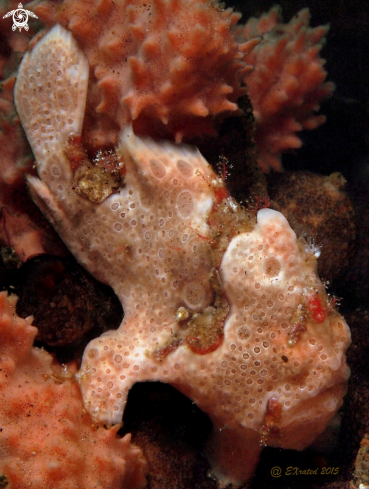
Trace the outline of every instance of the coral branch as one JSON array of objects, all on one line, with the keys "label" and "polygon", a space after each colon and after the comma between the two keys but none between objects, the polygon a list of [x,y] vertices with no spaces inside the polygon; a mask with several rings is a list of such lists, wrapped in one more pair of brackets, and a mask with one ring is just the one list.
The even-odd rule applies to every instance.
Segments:
[{"label": "coral branch", "polygon": [[251,17],[244,27],[238,26],[236,30],[236,38],[241,42],[261,35],[261,41],[245,58],[248,64],[254,65],[255,69],[244,77],[245,82],[249,88],[248,92],[253,106],[257,125],[256,140],[259,151],[259,163],[264,171],[281,170],[280,154],[284,151],[301,147],[302,142],[296,133],[304,129],[314,129],[325,121],[324,116],[314,114],[319,110],[321,101],[331,95],[334,89],[333,83],[325,81],[327,74],[324,68],[325,61],[318,55],[324,43],[329,26],[321,26],[314,28],[309,27],[310,15],[308,9],[302,9],[287,25],[281,21],[280,7],[275,7],[259,19]]},{"label": "coral branch", "polygon": [[[54,2],[43,2],[35,8],[35,13],[45,22],[52,25],[57,22],[71,31],[87,58],[90,66],[90,90],[85,128],[92,132],[88,137],[93,144],[116,143],[119,130],[126,124],[133,121],[134,131],[144,135],[174,137],[177,141],[204,133],[215,133],[215,121],[218,116],[223,116],[237,111],[237,98],[246,91],[241,85],[245,64],[242,60],[243,55],[234,39],[231,29],[240,17],[230,9],[222,10],[206,0],[146,0],[113,2],[109,0],[102,2],[94,0],[85,1],[65,0],[60,8],[55,9]],[[249,50],[252,44],[243,48]],[[95,109],[98,114],[98,122],[96,118]]]}]

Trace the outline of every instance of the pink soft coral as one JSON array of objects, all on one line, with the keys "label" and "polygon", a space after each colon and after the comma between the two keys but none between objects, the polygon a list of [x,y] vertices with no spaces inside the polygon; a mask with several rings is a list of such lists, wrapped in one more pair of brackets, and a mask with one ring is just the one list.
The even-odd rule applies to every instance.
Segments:
[{"label": "pink soft coral", "polygon": [[302,9],[287,25],[282,22],[279,7],[275,7],[259,18],[251,18],[244,27],[237,27],[236,38],[243,42],[256,36],[262,36],[261,42],[245,57],[246,62],[255,66],[254,71],[246,75],[245,82],[249,88],[249,95],[253,106],[256,123],[256,140],[259,151],[259,164],[264,171],[275,170],[281,170],[280,154],[286,150],[300,147],[302,143],[296,132],[306,129],[314,129],[325,121],[325,116],[314,114],[320,107],[320,102],[332,93],[334,86],[332,82],[325,82],[327,74],[323,67],[325,62],[319,55],[329,26],[309,27],[310,15],[308,9]]},{"label": "pink soft coral", "polygon": [[[281,169],[280,154],[287,149],[301,147],[301,140],[295,135],[298,130],[315,128],[325,121],[324,116],[314,114],[319,108],[319,103],[333,91],[333,84],[325,82],[324,60],[318,55],[329,27],[309,28],[309,10],[301,10],[297,16],[286,24],[281,21],[280,10],[276,7],[259,19],[251,18],[245,26],[235,26],[241,14],[219,8],[216,3],[205,0],[128,0],[78,1],[66,0],[57,2],[46,0],[34,7],[37,14],[48,26],[58,23],[70,30],[89,61],[90,71],[87,111],[84,123],[84,141],[90,148],[117,142],[118,132],[130,121],[136,134],[177,140],[189,140],[206,134],[216,134],[218,124],[224,117],[238,113],[237,99],[246,92],[242,80],[249,88],[249,95],[254,108],[257,128],[256,139],[260,154],[259,163],[264,171]],[[250,73],[253,64],[256,68]]]},{"label": "pink soft coral", "polygon": [[222,10],[206,0],[161,0],[85,1],[65,0],[58,4],[49,1],[43,2],[35,8],[35,13],[47,24],[59,23],[71,31],[88,60],[90,68],[90,81],[87,107],[90,111],[86,120],[88,131],[94,124],[92,142],[96,144],[111,142],[116,143],[118,130],[131,120],[136,133],[154,136],[174,137],[177,141],[204,133],[214,133],[214,118],[238,111],[237,100],[245,91],[241,85],[242,79],[248,68],[242,58],[255,42],[238,45],[233,36],[231,29],[241,16],[230,9]]},{"label": "pink soft coral", "polygon": [[94,427],[90,416],[83,410],[81,395],[78,385],[74,378],[75,368],[53,365],[53,359],[46,351],[31,347],[38,330],[27,321],[18,317],[15,312],[16,296],[8,298],[4,291],[0,296],[0,418],[1,425],[0,438],[0,473],[7,478],[12,488],[24,489],[30,486],[45,489],[84,489],[102,487],[106,489],[121,488],[138,489],[145,486],[145,478],[146,464],[139,449],[130,444],[130,434],[121,439],[117,435],[118,426],[107,429]]}]

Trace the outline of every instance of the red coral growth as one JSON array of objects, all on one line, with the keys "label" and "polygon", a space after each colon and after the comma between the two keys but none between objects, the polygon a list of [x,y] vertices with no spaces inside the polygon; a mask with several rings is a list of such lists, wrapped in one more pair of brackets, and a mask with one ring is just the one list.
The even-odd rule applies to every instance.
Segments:
[{"label": "red coral growth", "polygon": [[34,8],[35,13],[45,22],[50,25],[57,22],[70,30],[88,58],[90,69],[90,83],[87,107],[88,115],[85,121],[90,141],[95,144],[116,143],[117,132],[128,122],[132,120],[135,133],[157,137],[174,137],[177,141],[204,133],[214,133],[215,117],[238,111],[236,102],[245,89],[241,87],[242,79],[248,69],[242,59],[245,55],[241,52],[250,49],[254,42],[239,46],[230,30],[240,17],[230,9],[222,10],[207,0],[101,0],[91,0],[85,1],[65,0],[60,3],[45,1]]},{"label": "red coral growth", "polygon": [[147,468],[140,449],[130,444],[130,434],[121,439],[117,435],[118,425],[109,429],[94,426],[89,415],[83,409],[81,395],[78,385],[74,378],[75,369],[52,365],[52,357],[46,351],[31,347],[38,330],[25,320],[18,317],[15,312],[16,296],[8,298],[4,292],[0,295],[0,419],[1,424],[0,439],[0,473],[7,477],[12,488],[25,489],[31,485],[40,489],[63,489],[72,488],[85,489],[101,487],[108,489],[133,489],[144,488],[146,481],[144,475]]},{"label": "red coral growth", "polygon": [[264,171],[275,170],[281,170],[280,154],[286,150],[300,147],[302,143],[296,132],[306,129],[314,129],[325,121],[325,116],[314,114],[319,110],[321,101],[332,93],[334,86],[332,82],[325,82],[327,74],[323,67],[325,62],[319,55],[329,28],[329,26],[309,27],[310,15],[308,9],[302,9],[287,25],[282,22],[279,8],[275,7],[259,18],[251,18],[244,27],[239,27],[236,32],[236,38],[242,41],[262,35],[261,41],[244,59],[255,67],[254,71],[246,75],[245,82],[249,88],[249,94],[253,107],[257,125],[256,140],[259,151],[259,163]]}]

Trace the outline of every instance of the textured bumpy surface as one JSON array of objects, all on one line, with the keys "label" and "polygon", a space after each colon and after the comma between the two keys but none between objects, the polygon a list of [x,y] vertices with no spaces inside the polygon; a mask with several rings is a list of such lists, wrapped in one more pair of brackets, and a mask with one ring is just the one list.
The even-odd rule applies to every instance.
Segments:
[{"label": "textured bumpy surface", "polygon": [[301,147],[302,143],[296,132],[306,129],[313,129],[325,122],[325,116],[316,114],[322,101],[334,91],[333,82],[325,82],[327,74],[324,68],[325,60],[318,55],[325,42],[325,36],[329,30],[328,26],[309,27],[310,15],[308,9],[303,9],[288,23],[283,23],[280,7],[273,7],[270,11],[259,18],[250,18],[245,26],[237,26],[236,37],[240,42],[262,35],[261,42],[249,53],[244,57],[246,61],[255,66],[254,70],[245,76],[245,82],[249,88],[249,94],[253,107],[257,125],[256,140],[260,154],[259,163],[264,171],[281,170],[280,154],[284,151]]},{"label": "textured bumpy surface", "polygon": [[[17,108],[35,154],[41,179],[28,179],[36,199],[76,257],[96,276],[113,287],[123,304],[125,317],[120,328],[92,341],[87,347],[78,376],[86,407],[96,420],[112,424],[120,422],[129,390],[134,383],[143,380],[159,380],[173,384],[209,414],[214,424],[214,432],[207,449],[215,474],[224,482],[240,483],[251,474],[261,449],[260,442],[286,448],[303,449],[320,433],[342,402],[348,373],[344,354],[351,338],[345,321],[334,309],[316,273],[316,250],[297,238],[282,214],[269,209],[259,211],[256,219],[229,197],[224,185],[197,150],[190,147],[138,138],[129,127],[121,135],[117,158],[124,167],[124,177],[99,204],[82,194],[74,182],[75,167],[81,163],[70,148],[70,126],[77,135],[82,131],[78,106],[85,95],[83,80],[87,70],[84,58],[69,33],[56,26],[22,62],[15,91]],[[43,86],[43,99],[27,98],[26,94],[38,89],[37,70],[42,62],[47,72]],[[53,94],[68,83],[72,89],[61,102]],[[69,73],[81,72],[77,85],[70,85]],[[55,59],[55,49],[61,62],[59,68],[52,69],[50,61]],[[64,110],[68,111],[65,127],[60,126]]]},{"label": "textured bumpy surface", "polygon": [[243,75],[247,70],[242,51],[249,51],[248,45],[238,46],[230,29],[241,16],[230,9],[223,11],[206,0],[126,0],[122,1],[102,0],[65,0],[59,5],[54,2],[43,2],[34,10],[40,19],[50,25],[57,22],[70,30],[81,47],[89,62],[91,73],[88,107],[92,109],[86,121],[93,124],[95,108],[99,121],[90,136],[94,142],[100,143],[108,137],[115,145],[118,132],[128,122],[133,121],[135,132],[151,136],[164,135],[174,137],[179,141],[184,137],[214,131],[213,118],[221,113],[237,111],[237,98],[245,91],[241,86]]},{"label": "textured bumpy surface", "polygon": [[93,425],[90,415],[84,410],[80,390],[74,375],[75,368],[56,365],[51,355],[42,350],[31,347],[38,330],[15,314],[16,296],[7,297],[4,291],[0,295],[0,442],[0,474],[6,477],[10,487],[16,489],[25,489],[31,486],[43,489],[77,489],[108,488],[113,489],[132,488],[139,489],[144,487],[146,483],[144,475],[147,470],[147,466],[140,449],[130,444],[130,434],[122,438],[117,437],[118,426],[107,429]]}]

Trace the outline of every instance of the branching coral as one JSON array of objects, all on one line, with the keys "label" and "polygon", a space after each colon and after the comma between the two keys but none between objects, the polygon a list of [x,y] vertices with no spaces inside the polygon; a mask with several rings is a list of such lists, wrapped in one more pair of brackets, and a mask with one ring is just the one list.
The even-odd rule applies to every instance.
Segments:
[{"label": "branching coral", "polygon": [[0,437],[0,473],[8,479],[11,488],[24,489],[32,486],[45,489],[93,488],[116,489],[125,487],[138,489],[144,487],[146,482],[144,475],[147,469],[146,463],[139,448],[130,444],[130,434],[121,439],[117,435],[118,425],[108,429],[94,426],[90,416],[83,408],[81,394],[74,375],[75,367],[62,367],[53,363],[53,357],[43,350],[31,347],[38,330],[29,321],[19,318],[15,312],[16,296],[8,298],[3,291],[0,295],[0,420],[1,424]]},{"label": "branching coral", "polygon": [[252,18],[243,26],[235,26],[240,16],[229,9],[223,10],[205,0],[174,0],[132,1],[74,2],[67,0],[60,3],[45,1],[36,6],[35,11],[46,24],[51,25],[57,22],[71,31],[87,57],[90,67],[90,83],[84,128],[86,144],[99,146],[110,143],[116,144],[118,132],[127,122],[132,122],[136,134],[188,140],[203,134],[216,134],[218,123],[226,116],[237,113],[237,99],[246,92],[241,80],[248,86],[257,124],[256,141],[260,151],[259,163],[264,171],[281,169],[280,156],[283,151],[301,146],[301,141],[295,133],[304,129],[313,129],[325,121],[324,116],[315,114],[321,101],[333,92],[333,84],[325,81],[324,61],[319,55],[328,27],[309,28],[309,10],[303,10],[286,25],[281,20],[280,10],[276,7],[259,19]]},{"label": "branching coral", "polygon": [[[223,182],[195,148],[139,138],[128,126],[121,134],[118,152],[110,162],[115,173],[121,172],[119,184],[108,185],[98,199],[79,189],[80,173],[87,172],[86,186],[100,188],[101,175],[109,171],[104,161],[87,162],[80,139],[88,79],[88,61],[69,32],[57,25],[23,60],[15,89],[16,106],[36,158],[40,179],[30,178],[29,183],[37,201],[75,255],[94,275],[114,288],[124,307],[125,317],[120,329],[108,333],[90,343],[85,352],[79,378],[86,407],[98,422],[120,423],[130,386],[139,380],[161,380],[172,384],[198,404],[213,420],[215,429],[207,450],[215,474],[225,483],[239,484],[250,476],[258,459],[261,443],[287,448],[303,449],[320,433],[341,404],[348,373],[344,355],[351,338],[343,318],[336,312],[316,274],[315,249],[300,243],[284,217],[276,211],[264,208],[256,216],[239,205],[229,196]],[[97,169],[91,179],[91,167]]]},{"label": "branching coral", "polygon": [[256,140],[259,151],[259,163],[264,171],[275,170],[281,170],[280,156],[283,151],[300,147],[302,143],[296,132],[306,129],[314,129],[325,121],[324,116],[314,114],[319,110],[321,101],[331,94],[334,88],[333,82],[325,82],[327,74],[323,67],[325,62],[319,55],[329,28],[329,26],[309,27],[310,15],[308,9],[301,10],[287,25],[281,21],[280,8],[275,7],[259,18],[251,18],[244,27],[238,26],[236,30],[236,38],[241,42],[261,35],[261,42],[244,58],[248,63],[255,66],[254,70],[245,76],[245,82],[249,88],[248,92],[253,106],[257,129]]},{"label": "branching coral", "polygon": [[35,10],[41,19],[48,24],[59,23],[71,31],[88,59],[90,70],[90,85],[88,103],[87,132],[95,122],[98,126],[90,136],[92,145],[110,142],[116,143],[117,134],[127,122],[133,121],[134,131],[144,135],[174,137],[177,141],[204,133],[214,133],[214,120],[217,116],[237,112],[236,100],[246,91],[241,86],[242,78],[249,68],[242,60],[244,53],[251,49],[255,41],[237,44],[230,29],[240,17],[230,9],[222,11],[207,0],[148,0],[115,2],[111,0],[97,1],[77,1],[67,0],[55,6],[54,2],[41,3]]}]

